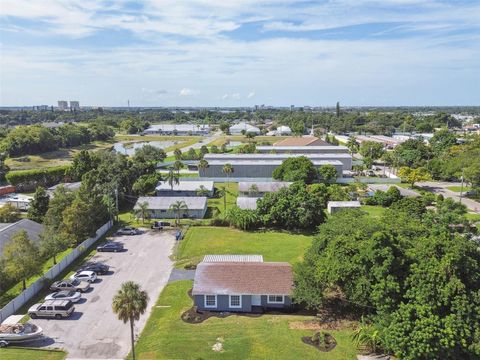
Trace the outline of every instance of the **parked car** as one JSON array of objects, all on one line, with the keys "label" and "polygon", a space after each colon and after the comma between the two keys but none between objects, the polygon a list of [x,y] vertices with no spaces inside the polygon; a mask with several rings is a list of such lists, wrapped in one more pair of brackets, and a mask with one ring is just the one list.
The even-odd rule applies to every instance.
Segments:
[{"label": "parked car", "polygon": [[97,277],[97,275],[95,272],[91,271],[79,271],[71,276],[70,279],[73,280],[78,279],[76,280],[85,281],[91,283],[96,281]]},{"label": "parked car", "polygon": [[133,227],[128,226],[120,229],[115,233],[118,235],[137,235],[141,233],[142,232],[138,229]]},{"label": "parked car", "polygon": [[48,295],[45,299],[48,300],[69,300],[73,302],[73,303],[78,302],[81,298],[81,296],[79,292],[72,290],[62,290]]},{"label": "parked car", "polygon": [[97,247],[97,251],[102,252],[118,252],[123,250],[124,249],[123,244],[122,244],[115,242],[107,242]]},{"label": "parked car", "polygon": [[36,304],[29,308],[28,315],[33,319],[40,317],[53,317],[57,319],[60,319],[64,317],[68,317],[72,314],[75,309],[72,302],[68,300],[47,300],[42,303]]},{"label": "parked car", "polygon": [[170,227],[171,225],[171,223],[170,222],[156,221],[151,225],[151,229],[160,230],[161,230],[165,227]]},{"label": "parked car", "polygon": [[87,263],[78,270],[79,271],[92,271],[96,273],[98,275],[103,275],[109,272],[109,266],[103,263],[99,262],[89,262],[91,263]]},{"label": "parked car", "polygon": [[67,280],[57,281],[53,283],[50,287],[50,290],[54,291],[69,290],[83,292],[87,291],[90,287],[90,283],[75,279],[73,280]]}]

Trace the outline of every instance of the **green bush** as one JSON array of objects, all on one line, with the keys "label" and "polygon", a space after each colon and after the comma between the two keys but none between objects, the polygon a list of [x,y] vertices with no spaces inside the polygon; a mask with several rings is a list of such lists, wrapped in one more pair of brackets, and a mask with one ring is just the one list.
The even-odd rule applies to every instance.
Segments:
[{"label": "green bush", "polygon": [[11,171],[5,175],[8,183],[15,186],[18,191],[26,191],[36,189],[37,186],[42,186],[46,188],[56,184],[64,180],[66,172],[71,168],[68,165],[64,166],[60,166],[41,169],[23,170]]}]

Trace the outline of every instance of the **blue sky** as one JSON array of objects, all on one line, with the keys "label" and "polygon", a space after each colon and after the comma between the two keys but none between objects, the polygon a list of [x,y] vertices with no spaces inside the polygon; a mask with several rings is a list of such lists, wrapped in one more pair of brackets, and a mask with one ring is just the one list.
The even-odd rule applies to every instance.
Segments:
[{"label": "blue sky", "polygon": [[333,106],[337,100],[346,105],[480,105],[480,1],[400,0],[321,0],[317,1],[259,0],[148,0],[142,1],[104,0],[2,0],[0,11],[0,106],[55,104],[58,99],[79,100],[82,105],[105,106],[125,106],[128,99],[133,106],[250,106],[257,104]]}]

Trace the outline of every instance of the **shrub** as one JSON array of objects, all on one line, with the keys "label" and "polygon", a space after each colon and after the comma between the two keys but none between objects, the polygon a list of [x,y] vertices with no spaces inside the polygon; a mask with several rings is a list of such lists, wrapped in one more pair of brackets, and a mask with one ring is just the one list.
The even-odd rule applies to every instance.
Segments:
[{"label": "shrub", "polygon": [[41,186],[46,188],[61,182],[64,180],[66,174],[71,167],[67,165],[65,166],[60,166],[41,169],[24,170],[10,171],[6,176],[6,180],[12,185],[16,186],[17,190],[22,191],[36,189],[37,186]]}]

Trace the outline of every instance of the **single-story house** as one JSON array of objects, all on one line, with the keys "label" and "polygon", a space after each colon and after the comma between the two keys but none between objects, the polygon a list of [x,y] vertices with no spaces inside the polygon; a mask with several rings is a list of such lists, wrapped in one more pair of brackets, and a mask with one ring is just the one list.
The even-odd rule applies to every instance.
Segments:
[{"label": "single-story house", "polygon": [[139,204],[146,202],[148,205],[149,217],[159,219],[172,219],[176,217],[175,213],[171,208],[172,204],[179,202],[183,202],[187,207],[180,215],[181,218],[204,218],[207,208],[207,197],[192,197],[184,196],[186,197],[171,196],[169,197],[139,197],[134,207],[135,211],[139,209]]},{"label": "single-story house", "polygon": [[338,211],[345,209],[354,209],[362,207],[359,201],[329,201],[327,204],[327,211],[330,215]]},{"label": "single-story house", "polygon": [[39,244],[40,240],[40,235],[43,231],[43,225],[29,219],[23,219],[13,223],[0,223],[0,257],[2,256],[4,248],[10,240],[12,236],[21,231],[24,230],[27,232],[29,239],[37,245]]},{"label": "single-story house", "polygon": [[330,146],[332,145],[314,136],[302,136],[300,137],[291,137],[274,143],[274,146]]},{"label": "single-story house", "polygon": [[0,206],[2,206],[6,204],[9,204],[14,207],[20,210],[21,211],[26,211],[29,209],[31,201],[33,200],[33,196],[22,195],[24,194],[10,193],[12,194],[8,194],[0,199]]},{"label": "single-story house", "polygon": [[292,306],[293,278],[292,266],[288,263],[278,262],[246,261],[242,262],[233,260],[224,259],[228,261],[201,262],[197,267],[195,274],[192,292],[194,303],[198,310],[203,311],[246,312],[256,312],[271,309],[287,309]]},{"label": "single-story house", "polygon": [[81,185],[81,182],[74,182],[70,183],[60,183],[50,187],[47,189],[47,193],[51,196],[53,195],[53,193],[58,187],[62,186],[66,189],[71,191],[75,191],[79,189]]},{"label": "single-story house", "polygon": [[267,193],[276,192],[283,188],[289,187],[291,184],[291,182],[274,181],[270,182],[262,181],[264,182],[247,181],[249,182],[239,182],[238,187],[239,197],[262,197]]},{"label": "single-story house", "polygon": [[210,133],[211,129],[209,125],[201,124],[156,124],[151,126],[143,131],[143,134],[148,135],[156,134],[165,135],[181,135],[185,136],[190,135],[207,135]]},{"label": "single-story house", "polygon": [[241,209],[256,210],[257,206],[257,200],[261,198],[262,197],[246,197],[241,196],[237,197],[236,205]]},{"label": "single-story house", "polygon": [[290,127],[286,126],[279,126],[275,131],[275,135],[278,136],[292,135],[292,131]]},{"label": "single-story house", "polygon": [[157,185],[156,190],[156,196],[175,196],[194,197],[199,196],[198,190],[205,189],[205,194],[201,195],[209,197],[213,196],[214,190],[214,181],[186,181],[180,180],[178,184],[173,184],[173,189],[167,181],[161,182]]},{"label": "single-story house", "polygon": [[410,189],[406,189],[395,185],[389,184],[369,184],[369,186],[368,187],[372,194],[373,195],[376,191],[380,190],[385,192],[389,190],[389,188],[393,186],[397,188],[402,196],[405,197],[419,197],[420,195],[419,193],[415,191]]},{"label": "single-story house", "polygon": [[247,133],[251,133],[257,135],[259,135],[261,132],[259,128],[251,125],[245,122],[241,122],[239,123],[234,125],[229,128],[229,131],[231,135],[242,135],[243,132]]}]

